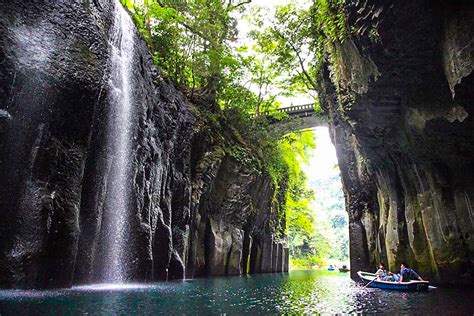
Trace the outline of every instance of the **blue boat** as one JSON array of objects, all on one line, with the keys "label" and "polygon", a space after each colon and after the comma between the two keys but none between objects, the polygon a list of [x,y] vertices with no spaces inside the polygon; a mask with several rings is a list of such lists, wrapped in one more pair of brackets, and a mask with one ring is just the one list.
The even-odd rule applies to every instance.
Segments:
[{"label": "blue boat", "polygon": [[359,271],[357,273],[361,280],[365,285],[369,284],[368,287],[378,288],[388,290],[402,291],[413,292],[427,291],[429,287],[429,281],[419,281],[399,282],[401,283],[394,282],[384,281],[377,279],[373,281],[376,277],[376,275],[372,273],[365,272]]}]

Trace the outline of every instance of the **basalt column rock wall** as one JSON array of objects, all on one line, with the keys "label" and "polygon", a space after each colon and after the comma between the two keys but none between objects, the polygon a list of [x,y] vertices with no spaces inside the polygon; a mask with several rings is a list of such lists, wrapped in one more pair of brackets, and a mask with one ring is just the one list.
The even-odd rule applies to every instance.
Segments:
[{"label": "basalt column rock wall", "polygon": [[[120,132],[120,126],[113,125],[114,106],[108,104],[110,68],[110,32],[114,19],[114,1],[106,0],[82,1],[36,1],[32,3],[14,0],[2,3],[0,14],[0,288],[33,288],[60,287],[103,281],[104,239],[115,232],[106,231],[103,224],[112,211],[106,209],[110,199],[110,173],[117,158],[117,149],[106,141],[113,133]],[[287,252],[284,246],[284,223],[279,206],[284,194],[275,191],[272,182],[263,169],[258,173],[213,142],[204,131],[208,125],[192,104],[154,68],[152,57],[135,29],[131,80],[131,144],[130,173],[127,177],[128,203],[124,228],[127,238],[120,263],[128,281],[151,281],[184,278],[188,266],[189,276],[223,275],[287,269]],[[227,144],[246,147],[227,134],[212,132],[215,138],[225,139]]]},{"label": "basalt column rock wall", "polygon": [[[98,118],[105,115],[104,98],[100,92],[105,84],[103,80],[107,68],[108,52],[107,35],[113,18],[111,14],[103,14],[103,9],[113,13],[112,5],[104,3],[100,8],[92,2],[81,4],[77,1],[67,6],[65,2],[41,1],[30,3],[19,1],[2,2],[0,16],[0,158],[0,283],[2,287],[17,287],[66,286],[71,285],[79,233],[79,213],[82,193],[88,185],[83,177],[85,170],[86,161],[94,147],[99,151],[103,148],[91,134],[94,126],[95,133],[102,129]],[[103,161],[109,160],[104,152]]]},{"label": "basalt column rock wall", "polygon": [[192,177],[193,181],[192,200],[192,223],[189,238],[189,253],[187,263],[187,278],[210,275],[235,275],[253,273],[288,271],[288,247],[284,236],[285,226],[285,212],[279,207],[285,203],[284,183],[277,192],[271,177],[267,172],[256,167],[259,164],[248,148],[241,141],[235,131],[221,120],[216,122],[208,117],[214,115],[205,111],[197,115],[196,132],[194,137],[192,155]]},{"label": "basalt column rock wall", "polygon": [[[263,272],[277,272],[288,271],[288,259],[280,256],[289,252],[284,240],[275,237],[281,236],[285,226],[278,217],[282,214],[277,210],[278,200],[274,200],[274,191],[270,176],[256,177],[254,171],[239,163],[231,156],[224,155],[210,165],[205,161],[199,166],[200,172],[206,172],[205,179],[200,179],[195,182],[194,198],[200,200],[194,215],[190,239],[190,253],[188,261],[188,278],[210,275],[234,275]],[[256,253],[264,251],[265,246],[265,255],[256,256]]]},{"label": "basalt column rock wall", "polygon": [[397,270],[401,261],[406,261],[427,278],[440,283],[473,284],[474,280],[474,107],[474,42],[474,5],[459,1],[370,1],[350,1],[345,5],[346,29],[350,31],[345,41],[334,45],[328,52],[326,65],[321,72],[321,102],[329,113],[331,131],[339,159],[350,221],[351,255],[352,271],[372,269],[377,261],[387,262],[391,270]]}]

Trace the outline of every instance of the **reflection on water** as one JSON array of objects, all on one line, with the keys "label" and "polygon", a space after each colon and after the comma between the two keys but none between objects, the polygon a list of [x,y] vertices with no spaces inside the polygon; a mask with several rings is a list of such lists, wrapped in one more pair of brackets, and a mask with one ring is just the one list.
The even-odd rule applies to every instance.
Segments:
[{"label": "reflection on water", "polygon": [[94,285],[74,288],[69,290],[41,291],[0,291],[0,315],[47,314],[158,314],[249,314],[307,314],[322,313],[326,314],[343,313],[390,313],[474,315],[474,292],[462,290],[438,289],[423,293],[402,293],[363,288],[349,279],[348,275],[334,272],[296,271],[289,274],[271,274],[243,277],[215,278],[191,280],[181,282],[159,283],[150,285],[130,284],[124,286],[110,285]]}]

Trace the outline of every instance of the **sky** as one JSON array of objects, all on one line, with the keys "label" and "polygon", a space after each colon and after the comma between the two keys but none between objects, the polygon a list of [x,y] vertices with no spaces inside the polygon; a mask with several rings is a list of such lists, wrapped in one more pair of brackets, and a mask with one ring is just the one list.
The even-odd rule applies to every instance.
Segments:
[{"label": "sky", "polygon": [[335,148],[330,139],[329,133],[329,129],[326,127],[317,127],[314,132],[316,137],[316,148],[314,151],[313,156],[309,160],[309,164],[302,166],[309,180],[310,179],[325,179],[335,175],[339,174],[339,168],[337,167],[338,163]]}]

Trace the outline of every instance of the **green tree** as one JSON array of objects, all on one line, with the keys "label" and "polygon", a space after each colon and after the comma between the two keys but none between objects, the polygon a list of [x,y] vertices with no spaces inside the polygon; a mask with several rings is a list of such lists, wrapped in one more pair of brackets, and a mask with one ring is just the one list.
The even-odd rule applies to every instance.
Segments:
[{"label": "green tree", "polygon": [[317,101],[315,74],[316,65],[314,62],[314,55],[311,50],[311,40],[312,22],[310,10],[299,8],[294,2],[290,4],[276,8],[275,16],[271,19],[269,25],[262,27],[266,18],[261,12],[257,11],[253,18],[256,29],[251,32],[251,36],[258,44],[267,58],[271,58],[273,65],[278,71],[280,76],[278,84],[279,88],[288,96],[292,96],[296,94],[309,94]]},{"label": "green tree", "polygon": [[215,100],[218,92],[222,90],[223,78],[226,72],[231,73],[237,62],[234,58],[230,44],[236,37],[236,20],[232,13],[241,11],[250,1],[220,0],[190,0],[186,1],[166,0],[149,0],[143,1],[121,0],[132,13],[145,39],[153,52],[155,60],[167,76],[173,79],[186,91],[192,96],[198,89],[200,94],[208,95],[211,100]]},{"label": "green tree", "polygon": [[238,141],[250,147],[254,156],[260,157],[260,162],[273,178],[275,186],[285,186],[286,190],[286,218],[292,255],[312,263],[318,262],[330,255],[330,243],[322,232],[325,228],[318,221],[311,209],[313,193],[307,189],[307,179],[300,165],[309,158],[309,153],[315,146],[312,133],[294,133],[281,138],[269,132],[266,114],[282,105],[277,101],[279,96],[292,96],[307,92],[316,99],[316,84],[314,80],[318,64],[312,51],[311,33],[313,29],[312,9],[302,9],[293,4],[277,8],[275,15],[268,24],[268,14],[259,9],[253,9],[250,19],[253,29],[249,34],[249,44],[239,47],[237,41],[237,20],[241,18],[250,0],[120,0],[131,13],[143,37],[149,46],[155,62],[165,76],[171,79],[193,100],[203,100],[220,108],[218,115],[234,133]]}]

